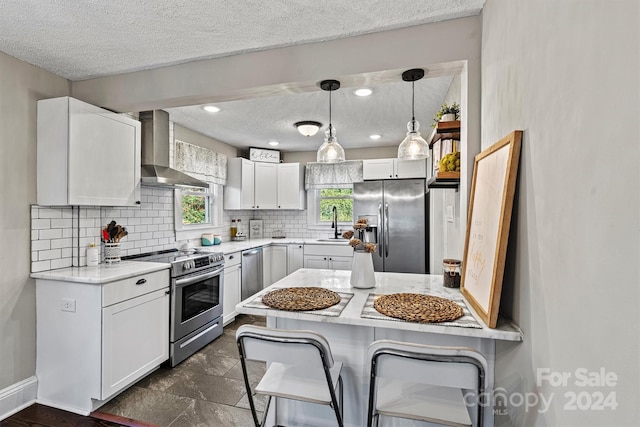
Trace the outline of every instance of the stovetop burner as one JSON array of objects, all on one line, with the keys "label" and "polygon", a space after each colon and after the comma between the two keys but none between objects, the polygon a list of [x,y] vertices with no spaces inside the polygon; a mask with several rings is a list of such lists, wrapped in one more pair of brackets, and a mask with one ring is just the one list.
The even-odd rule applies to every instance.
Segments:
[{"label": "stovetop burner", "polygon": [[129,260],[145,262],[149,262],[168,263],[172,265],[171,272],[172,276],[182,275],[195,272],[204,269],[218,266],[224,264],[224,253],[193,250],[195,251],[183,251],[176,249],[169,249],[150,253],[131,255],[122,257],[123,260]]}]

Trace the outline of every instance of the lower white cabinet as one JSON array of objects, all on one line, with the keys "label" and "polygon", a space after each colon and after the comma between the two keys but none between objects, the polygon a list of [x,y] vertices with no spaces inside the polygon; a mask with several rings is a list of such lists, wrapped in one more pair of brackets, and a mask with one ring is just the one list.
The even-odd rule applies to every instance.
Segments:
[{"label": "lower white cabinet", "polygon": [[353,256],[353,247],[346,245],[318,245],[310,244],[304,246],[304,268],[326,269],[339,270],[350,270]]},{"label": "lower white cabinet", "polygon": [[290,274],[299,269],[304,267],[304,244],[287,244],[287,274]]},{"label": "lower white cabinet", "polygon": [[155,369],[169,357],[169,270],[163,270],[103,284],[98,284],[36,279],[37,339],[36,374],[38,378],[37,402],[50,406],[85,415],[98,408],[108,399]]},{"label": "lower white cabinet", "polygon": [[263,247],[263,288],[265,288],[285,277],[288,273],[287,267],[288,261],[287,252],[288,254],[288,249],[287,245],[281,244],[272,244],[267,246]]},{"label": "lower white cabinet", "polygon": [[229,254],[225,255],[224,281],[223,290],[223,324],[225,325],[234,320],[237,315],[235,308],[237,304],[241,301],[241,253],[239,252]]}]

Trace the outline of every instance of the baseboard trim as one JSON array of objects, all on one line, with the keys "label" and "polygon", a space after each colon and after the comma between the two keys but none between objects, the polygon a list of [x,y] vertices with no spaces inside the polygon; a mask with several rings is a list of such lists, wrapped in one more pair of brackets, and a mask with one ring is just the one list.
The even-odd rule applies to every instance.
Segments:
[{"label": "baseboard trim", "polygon": [[33,376],[14,384],[4,389],[0,390],[0,420],[3,420],[29,406],[36,402],[37,392],[37,378]]}]

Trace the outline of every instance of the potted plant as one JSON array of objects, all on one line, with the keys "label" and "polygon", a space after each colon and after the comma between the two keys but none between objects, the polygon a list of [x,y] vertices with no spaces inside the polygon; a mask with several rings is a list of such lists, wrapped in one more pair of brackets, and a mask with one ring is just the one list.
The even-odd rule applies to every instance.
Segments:
[{"label": "potted plant", "polygon": [[451,121],[459,119],[460,108],[458,104],[454,102],[451,106],[447,105],[446,103],[442,104],[440,109],[434,116],[434,122],[432,125],[434,128],[437,124],[437,122],[444,121]]}]

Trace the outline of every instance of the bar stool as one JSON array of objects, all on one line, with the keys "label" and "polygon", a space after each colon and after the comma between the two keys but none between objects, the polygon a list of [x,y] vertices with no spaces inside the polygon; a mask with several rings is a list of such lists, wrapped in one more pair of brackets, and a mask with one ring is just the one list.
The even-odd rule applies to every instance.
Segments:
[{"label": "bar stool", "polygon": [[[403,418],[451,426],[472,426],[481,427],[483,422],[483,411],[486,382],[487,361],[482,354],[472,348],[432,346],[386,340],[372,342],[367,353],[370,359],[370,384],[367,426],[372,427],[374,420],[377,427],[380,415]],[[471,422],[470,411],[475,414],[475,423]]]},{"label": "bar stool", "polygon": [[[343,427],[343,385],[341,375],[342,363],[334,361],[327,341],[321,334],[304,330],[283,330],[243,324],[236,332],[236,337],[245,385],[254,422],[256,427],[264,426],[272,396],[319,404],[328,405],[334,410],[338,426]],[[270,362],[265,374],[253,392],[249,383],[246,364],[246,360],[252,360]],[[261,423],[258,420],[253,395],[255,393],[269,396]],[[339,404],[336,395],[336,387],[338,388]]]}]

